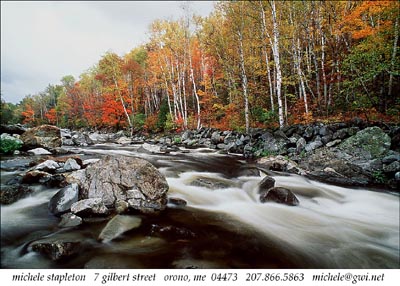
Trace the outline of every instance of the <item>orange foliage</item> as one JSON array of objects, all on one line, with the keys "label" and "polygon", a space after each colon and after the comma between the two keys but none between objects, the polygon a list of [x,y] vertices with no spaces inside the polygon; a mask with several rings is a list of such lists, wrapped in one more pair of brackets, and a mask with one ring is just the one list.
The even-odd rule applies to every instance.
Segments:
[{"label": "orange foliage", "polygon": [[21,112],[21,114],[24,118],[23,123],[26,124],[34,123],[35,119],[35,113],[33,109],[30,105],[26,106],[26,107],[25,111]]},{"label": "orange foliage", "polygon": [[114,95],[115,94],[106,93],[108,94],[104,94],[104,101],[102,104],[101,108],[102,112],[102,116],[101,119],[104,126],[115,127],[122,126],[126,126],[127,122],[126,122],[123,108],[121,104],[121,102],[117,101]]},{"label": "orange foliage", "polygon": [[57,122],[57,113],[55,109],[56,108],[53,108],[49,110],[45,115],[45,116],[50,124],[56,124]]},{"label": "orange foliage", "polygon": [[374,35],[388,25],[390,21],[386,21],[380,16],[383,11],[392,5],[399,5],[393,2],[397,1],[361,1],[357,7],[347,15],[344,17],[343,22],[344,26],[342,30],[350,33],[353,39],[362,39]]}]

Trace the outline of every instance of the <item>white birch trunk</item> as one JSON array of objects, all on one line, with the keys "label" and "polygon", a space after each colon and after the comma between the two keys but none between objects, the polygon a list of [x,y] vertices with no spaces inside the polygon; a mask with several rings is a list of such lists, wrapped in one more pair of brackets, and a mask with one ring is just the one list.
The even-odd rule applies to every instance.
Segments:
[{"label": "white birch trunk", "polygon": [[284,116],[282,103],[281,92],[282,78],[280,62],[279,45],[279,33],[277,20],[276,11],[275,1],[271,0],[270,3],[273,22],[273,53],[276,71],[276,89],[278,105],[279,126],[282,128],[284,127]]},{"label": "white birch trunk", "polygon": [[245,123],[246,133],[249,133],[250,124],[249,123],[249,112],[248,91],[248,84],[247,77],[245,69],[244,53],[243,48],[243,36],[242,31],[238,30],[239,42],[239,49],[240,63],[242,80],[242,84],[243,92],[245,107]]}]

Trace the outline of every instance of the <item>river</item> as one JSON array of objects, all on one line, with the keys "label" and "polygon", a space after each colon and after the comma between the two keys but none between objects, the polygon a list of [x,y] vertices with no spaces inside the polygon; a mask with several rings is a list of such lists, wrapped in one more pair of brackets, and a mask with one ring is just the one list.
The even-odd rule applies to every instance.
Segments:
[{"label": "river", "polygon": [[[340,187],[309,180],[300,176],[281,174],[274,174],[276,185],[288,188],[298,197],[300,204],[294,207],[275,203],[259,203],[257,186],[265,174],[257,175],[253,164],[238,156],[219,154],[207,149],[187,150],[187,153],[176,152],[160,155],[151,155],[137,152],[138,146],[121,147],[120,145],[107,144],[81,148],[70,148],[85,159],[98,157],[104,154],[116,154],[142,157],[153,163],[166,176],[170,189],[167,196],[187,200],[187,207],[168,206],[167,210],[158,215],[142,215],[142,224],[140,228],[127,232],[117,239],[103,244],[96,239],[107,221],[93,219],[78,227],[62,229],[58,227],[59,219],[48,212],[47,205],[49,200],[58,190],[37,185],[31,195],[12,204],[1,206],[1,268],[8,268],[398,268],[400,248],[399,219],[399,195],[385,191]],[[28,244],[43,237],[70,238],[78,239],[81,243],[79,254],[60,261],[52,261],[33,251]],[[214,189],[192,183],[198,179],[223,182],[224,187]],[[172,226],[179,230],[167,235],[155,235],[154,227]],[[23,171],[19,170],[1,170],[2,183]],[[2,162],[13,160],[24,162],[27,158],[3,157]]]}]

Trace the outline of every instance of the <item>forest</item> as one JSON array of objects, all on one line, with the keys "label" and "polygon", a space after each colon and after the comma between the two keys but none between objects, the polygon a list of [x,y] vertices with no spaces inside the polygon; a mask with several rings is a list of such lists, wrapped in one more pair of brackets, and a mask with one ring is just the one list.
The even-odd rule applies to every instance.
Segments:
[{"label": "forest", "polygon": [[156,20],[149,27],[150,38],[145,44],[135,47],[127,54],[119,55],[111,51],[104,52],[98,62],[81,73],[78,79],[70,75],[64,76],[59,83],[50,84],[40,93],[26,96],[18,105],[1,101],[1,123],[22,123],[33,126],[47,123],[70,129],[117,130],[156,132],[167,132],[206,127],[247,132],[252,128],[277,128],[292,124],[319,121],[340,121],[357,116],[369,121],[400,122],[400,65],[398,48],[399,34],[399,1],[275,1],[222,1],[216,3],[214,11],[207,17],[194,16],[188,8],[184,17],[177,20]]}]

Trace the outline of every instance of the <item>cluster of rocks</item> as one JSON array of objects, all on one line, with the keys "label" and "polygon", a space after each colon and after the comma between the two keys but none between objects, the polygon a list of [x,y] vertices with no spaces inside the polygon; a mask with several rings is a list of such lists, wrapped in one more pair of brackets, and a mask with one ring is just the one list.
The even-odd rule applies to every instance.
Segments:
[{"label": "cluster of rocks", "polygon": [[266,176],[259,184],[259,188],[258,192],[260,195],[260,202],[264,203],[267,202],[275,202],[291,206],[295,206],[299,205],[299,201],[297,197],[293,193],[291,190],[281,187],[275,187],[275,181],[271,176]]},{"label": "cluster of rocks", "polygon": [[164,154],[173,151],[185,151],[180,147],[191,148],[206,147],[226,153],[242,154],[247,158],[269,157],[277,165],[282,165],[282,156],[291,162],[287,169],[284,165],[280,171],[296,173],[306,175],[312,178],[335,184],[348,185],[355,185],[382,184],[394,188],[399,188],[400,176],[400,127],[381,124],[377,126],[372,126],[357,118],[349,122],[328,124],[318,123],[307,125],[295,125],[276,130],[254,129],[248,134],[232,131],[222,131],[210,128],[204,128],[197,130],[186,130],[180,134],[143,136],[138,134],[131,138],[125,135],[123,131],[115,133],[105,133],[68,130],[46,125],[26,130],[21,125],[2,127],[2,131],[7,131],[17,140],[23,140],[23,150],[35,155],[48,154],[62,154],[67,152],[60,146],[86,146],[95,144],[112,143],[127,145],[134,144],[141,144],[138,152],[153,154]]},{"label": "cluster of rocks", "polygon": [[62,145],[67,146],[80,146],[84,147],[96,144],[110,143],[123,144],[130,144],[134,142],[144,142],[144,137],[138,137],[134,139],[127,136],[125,134],[122,130],[116,133],[105,133],[85,131],[72,131],[68,129],[61,129]]},{"label": "cluster of rocks", "polygon": [[[140,158],[117,156],[106,156],[99,159],[82,160],[76,156],[65,156],[55,157],[45,156],[29,164],[32,166],[25,172],[6,183],[6,189],[2,185],[1,198],[1,204],[7,204],[12,203],[34,191],[30,186],[40,184],[55,187],[62,187],[50,200],[48,205],[49,212],[60,218],[59,227],[64,228],[75,227],[95,219],[109,220],[98,237],[98,241],[106,243],[118,237],[128,231],[140,227],[142,219],[140,215],[159,212],[165,209],[167,204],[167,192],[169,187],[165,178],[152,164]],[[82,240],[74,234],[68,237],[68,233],[56,234],[35,240],[28,245],[29,249],[57,261],[77,254],[83,246]],[[183,204],[179,200],[176,204]],[[165,231],[162,229],[157,232]]]},{"label": "cluster of rocks", "polygon": [[325,124],[319,123],[308,125],[296,125],[273,131],[254,129],[248,135],[232,131],[220,131],[212,129],[203,129],[196,131],[186,130],[181,136],[181,144],[187,147],[208,147],[226,152],[243,154],[247,158],[267,157],[269,162],[267,169],[305,175],[325,182],[342,185],[357,185],[365,186],[371,184],[383,184],[395,189],[399,189],[400,177],[400,127],[383,125],[379,126],[370,126],[362,120],[356,119],[346,123]]}]

